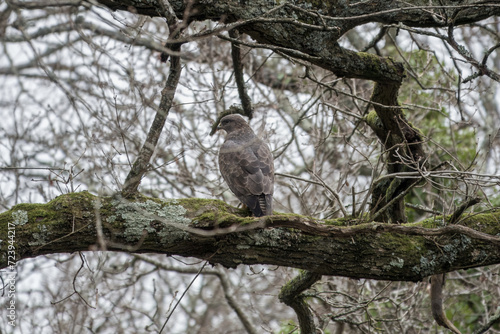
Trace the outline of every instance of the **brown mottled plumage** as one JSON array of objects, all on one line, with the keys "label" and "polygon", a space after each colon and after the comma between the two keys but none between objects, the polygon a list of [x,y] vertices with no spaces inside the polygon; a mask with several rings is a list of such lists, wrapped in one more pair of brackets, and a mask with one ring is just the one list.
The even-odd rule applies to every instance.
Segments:
[{"label": "brown mottled plumage", "polygon": [[219,153],[219,168],[222,175],[231,190],[241,202],[247,206],[256,217],[267,215],[272,215],[272,203],[274,187],[274,172],[273,157],[268,145],[258,138],[245,120],[240,115],[229,115],[222,118],[218,128],[226,131],[227,135],[224,143],[221,147]]}]

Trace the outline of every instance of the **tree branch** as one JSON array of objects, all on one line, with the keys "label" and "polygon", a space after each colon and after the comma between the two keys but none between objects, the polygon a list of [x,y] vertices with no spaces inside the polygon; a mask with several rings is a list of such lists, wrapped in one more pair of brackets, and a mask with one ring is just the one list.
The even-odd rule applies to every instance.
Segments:
[{"label": "tree branch", "polygon": [[301,293],[309,288],[316,282],[321,279],[321,275],[319,274],[306,271],[301,271],[299,275],[282,287],[279,294],[280,301],[293,308],[297,315],[299,322],[301,333],[320,333],[316,329],[316,327],[313,314],[309,308],[309,306],[306,301],[306,297]]},{"label": "tree branch", "polygon": [[[154,120],[150,128],[146,141],[140,151],[138,156],[126,178],[122,191],[125,196],[128,196],[136,192],[143,176],[148,170],[150,166],[150,161],[153,154],[166,121],[166,118],[173,103],[175,93],[181,72],[180,56],[172,56],[171,61],[170,72],[165,87],[162,91],[160,104]],[[180,52],[180,45],[173,43],[171,47],[174,52]]]},{"label": "tree branch", "polygon": [[[241,61],[241,57],[240,46],[236,43],[231,43],[231,52],[233,64],[235,80],[237,85],[239,95],[244,113],[251,120],[253,115],[253,110],[251,100],[247,92],[245,85],[243,71],[243,65]],[[229,36],[234,39],[236,39],[239,37],[239,33],[235,30],[229,31]]]},{"label": "tree branch", "polygon": [[473,333],[475,334],[481,334],[487,332],[494,324],[499,323],[500,323],[500,309],[498,309],[496,314],[490,318],[488,322],[480,328]]},{"label": "tree branch", "polygon": [[431,275],[431,288],[430,292],[431,302],[431,309],[433,317],[439,325],[449,329],[451,331],[456,334],[461,334],[461,333],[446,316],[443,307],[443,298],[442,293],[444,282],[444,274],[440,274],[436,275]]},{"label": "tree branch", "polygon": [[[201,272],[204,275],[215,275],[219,280],[224,293],[224,296],[228,304],[235,312],[242,324],[248,334],[257,334],[258,332],[245,311],[241,306],[235,297],[232,284],[226,272],[221,267],[211,268],[207,268],[205,266]],[[165,263],[144,255],[136,254],[135,257],[141,260],[151,264],[164,270],[187,274],[197,274],[200,270],[190,267],[173,267],[165,264]]]},{"label": "tree branch", "polygon": [[477,197],[473,197],[475,198],[469,198],[457,208],[455,212],[454,212],[449,220],[448,224],[455,224],[463,214],[464,213],[466,209],[477,204],[481,202],[481,199]]},{"label": "tree branch", "polygon": [[[235,267],[240,264],[263,264],[284,266],[304,269],[316,274],[379,279],[417,281],[431,275],[461,269],[500,263],[500,211],[471,215],[462,219],[458,224],[435,228],[442,225],[443,217],[438,217],[414,224],[399,225],[378,223],[361,224],[352,226],[357,220],[330,220],[322,221],[303,216],[282,214],[267,217],[263,219],[240,216],[238,210],[220,201],[204,199],[183,199],[166,201],[138,196],[135,200],[128,200],[118,197],[100,197],[99,216],[101,220],[103,237],[108,250],[121,250],[139,253],[159,253],[203,259],[229,267]],[[16,260],[47,254],[98,249],[97,244],[95,196],[85,192],[61,195],[47,204],[21,204],[0,215],[0,239],[5,241],[0,244],[0,254],[7,254],[9,230],[15,232],[15,242]],[[8,257],[0,257],[0,267],[8,266]]]},{"label": "tree branch", "polygon": [[[382,0],[362,1],[363,5],[343,3],[334,0],[320,2],[306,1],[300,6],[289,3],[278,5],[273,1],[257,0],[250,2],[239,2],[239,5],[222,1],[199,1],[175,0],[169,2],[178,18],[182,18],[189,5],[190,19],[199,21],[212,20],[230,24],[241,21],[247,21],[244,25],[238,26],[239,31],[246,33],[256,40],[257,42],[300,51],[308,55],[308,58],[319,58],[311,62],[333,72],[338,76],[367,79],[379,82],[400,83],[404,76],[400,64],[386,58],[367,53],[356,52],[340,47],[337,42],[340,37],[355,26],[370,22],[382,22],[388,24],[396,24],[403,23],[408,26],[421,27],[441,27],[449,25],[445,17],[453,17],[455,25],[470,23],[500,14],[500,5],[494,1],[474,1],[467,4],[459,4],[451,0],[442,0],[439,5],[433,6],[424,1],[418,1],[410,6],[402,2],[398,3]],[[133,11],[145,15],[156,16],[160,15],[160,2],[155,1],[141,2],[126,0],[97,0],[112,9]],[[458,15],[453,14],[459,9]]]}]

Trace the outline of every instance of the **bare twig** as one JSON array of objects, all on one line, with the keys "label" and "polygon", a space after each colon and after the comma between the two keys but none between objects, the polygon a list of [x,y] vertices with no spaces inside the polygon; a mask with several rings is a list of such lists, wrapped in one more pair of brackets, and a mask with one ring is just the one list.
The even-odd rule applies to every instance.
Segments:
[{"label": "bare twig", "polygon": [[257,330],[251,322],[247,315],[247,312],[240,307],[239,302],[234,296],[230,288],[231,284],[229,279],[224,271],[220,269],[217,269],[217,274],[216,274],[219,279],[224,292],[224,295],[229,305],[235,312],[242,323],[248,334],[257,334],[258,332]]},{"label": "bare twig", "polygon": [[[450,25],[448,29],[448,36],[446,40],[452,48],[456,51],[469,63],[480,71],[463,80],[463,84],[479,76],[485,75],[498,82],[500,82],[500,75],[489,69],[486,64],[487,57],[486,54],[481,63],[475,59],[471,52],[469,51],[463,46],[457,43],[454,37],[454,26]],[[498,47],[497,45],[489,52],[493,52],[494,49]]]},{"label": "bare twig", "polygon": [[339,204],[340,209],[345,217],[349,216],[348,215],[347,211],[339,194],[333,189],[326,184],[317,174],[312,171],[310,171],[313,176],[317,178],[324,188],[326,188],[335,198]]},{"label": "bare twig", "polygon": [[477,197],[473,197],[475,198],[470,198],[465,202],[457,208],[457,210],[453,213],[451,217],[450,216],[449,224],[453,224],[457,223],[459,219],[462,215],[466,209],[476,204],[480,203],[481,199]]},{"label": "bare twig", "polygon": [[159,334],[161,334],[172,315],[175,310],[183,298],[194,282],[208,263],[208,261],[205,261],[205,262],[194,277],[189,284],[185,289],[182,294],[177,301],[173,308],[168,315],[164,323],[159,332]]},{"label": "bare twig", "polygon": [[500,308],[499,308],[494,316],[492,316],[488,322],[480,328],[473,333],[476,334],[480,334],[484,333],[488,331],[490,327],[497,323],[500,323]]},{"label": "bare twig", "polygon": [[72,284],[74,292],[72,293],[66,297],[58,301],[52,302],[50,303],[53,304],[57,304],[63,302],[68,299],[75,294],[89,307],[93,309],[97,308],[91,305],[87,302],[87,301],[80,293],[77,289],[76,286],[76,280],[80,272],[83,268],[85,264],[85,258],[82,252],[79,252],[80,260],[81,258],[81,263],[80,267],[77,271],[73,278]]},{"label": "bare twig", "polygon": [[[150,160],[153,154],[166,121],[166,118],[173,103],[175,93],[181,72],[181,68],[180,57],[172,55],[171,60],[170,73],[165,86],[162,92],[160,104],[154,120],[151,126],[146,140],[124,183],[123,189],[123,193],[125,196],[129,196],[137,191],[141,180],[150,167]],[[180,45],[176,44],[172,47],[177,49],[174,51],[180,51]]]},{"label": "bare twig", "polygon": [[[243,310],[234,296],[232,289],[232,284],[226,273],[223,269],[217,267],[215,268],[207,268],[206,265],[200,273],[204,275],[214,275],[219,279],[228,305],[234,310],[248,334],[257,334],[258,332],[254,325],[251,322],[245,311]],[[133,254],[134,257],[167,271],[172,271],[185,274],[197,274],[201,271],[191,267],[175,267],[171,266],[145,255],[139,254]]]}]

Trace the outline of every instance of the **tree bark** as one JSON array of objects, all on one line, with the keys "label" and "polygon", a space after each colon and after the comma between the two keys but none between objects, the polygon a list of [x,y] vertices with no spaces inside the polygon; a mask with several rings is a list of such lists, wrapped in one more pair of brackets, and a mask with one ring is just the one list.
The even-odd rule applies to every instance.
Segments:
[{"label": "tree bark", "polygon": [[11,244],[16,252],[15,261],[40,255],[100,249],[97,230],[101,225],[106,249],[142,253],[159,253],[204,259],[230,268],[243,264],[265,264],[301,268],[317,274],[388,280],[418,281],[430,275],[461,269],[500,263],[500,211],[466,216],[458,224],[437,228],[443,221],[441,216],[415,224],[400,225],[376,223],[354,225],[356,221],[337,220],[319,221],[305,216],[281,214],[261,219],[241,216],[240,211],[216,200],[200,199],[163,200],[141,197],[131,200],[118,197],[96,197],[87,192],[61,195],[47,204],[21,204],[0,215],[0,267],[9,266],[8,248]]},{"label": "tree bark", "polygon": [[[244,1],[206,1],[179,0],[169,1],[178,18],[200,21],[205,20],[212,20],[228,24],[239,22],[235,27],[254,38],[257,42],[286,48],[291,51],[282,51],[294,57],[305,59],[340,76],[372,80],[378,82],[401,82],[404,74],[392,60],[367,53],[355,52],[339,46],[337,42],[342,35],[354,27],[370,22],[380,22],[388,24],[403,24],[414,27],[444,27],[451,24],[458,25],[475,22],[500,13],[500,7],[496,1],[473,1],[467,5],[459,4],[452,0],[439,1],[439,6],[429,6],[428,1],[412,1],[411,5],[401,2],[393,2],[384,0],[362,1],[357,3],[353,1],[293,1],[284,3],[266,0]],[[99,0],[103,4],[114,10],[124,10],[152,16],[164,16],[162,6],[159,1]]]},{"label": "tree bark", "polygon": [[312,334],[321,333],[316,327],[314,320],[314,316],[306,300],[307,296],[302,293],[311,287],[315,283],[321,279],[321,275],[319,274],[305,271],[301,271],[298,276],[293,279],[283,286],[280,291],[279,296],[280,301],[293,308],[297,315],[301,333],[310,333]]},{"label": "tree bark", "polygon": [[[420,171],[425,157],[423,146],[423,135],[407,121],[398,102],[398,95],[399,85],[394,84],[376,83],[371,99],[374,103],[374,111],[369,114],[366,121],[378,137],[387,155],[387,174],[395,173]],[[405,179],[396,178],[377,183],[374,188],[370,210],[373,215],[378,213],[381,221],[396,223],[405,223],[406,219],[404,199],[404,194],[418,182],[411,178]]]},{"label": "tree bark", "polygon": [[[171,61],[170,72],[167,81],[163,90],[162,89],[160,104],[152,124],[150,128],[146,139],[124,183],[122,192],[126,197],[138,191],[141,180],[148,171],[150,167],[150,161],[162,132],[169,112],[174,101],[175,92],[181,75],[181,69],[180,57],[176,56],[169,57]],[[172,51],[176,52],[180,52],[180,45],[172,45]]]}]

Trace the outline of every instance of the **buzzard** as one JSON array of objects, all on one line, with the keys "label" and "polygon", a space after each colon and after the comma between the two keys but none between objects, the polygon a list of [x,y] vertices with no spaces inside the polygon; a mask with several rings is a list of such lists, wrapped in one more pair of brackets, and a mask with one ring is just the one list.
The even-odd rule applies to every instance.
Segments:
[{"label": "buzzard", "polygon": [[241,202],[247,206],[252,212],[254,216],[259,217],[266,215],[272,215],[272,200],[274,188],[274,172],[273,157],[267,144],[257,137],[246,121],[241,116],[232,114],[222,118],[217,129],[226,131],[227,135],[224,142],[219,151],[219,167],[221,174],[231,190]]}]

